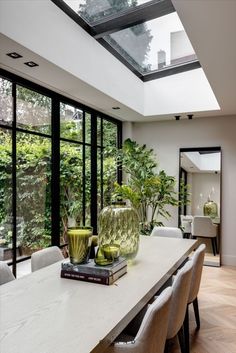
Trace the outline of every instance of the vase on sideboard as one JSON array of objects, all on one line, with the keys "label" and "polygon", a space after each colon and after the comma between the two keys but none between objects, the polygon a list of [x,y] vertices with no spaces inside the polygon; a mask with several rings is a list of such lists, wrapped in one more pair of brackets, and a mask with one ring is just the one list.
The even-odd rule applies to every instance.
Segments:
[{"label": "vase on sideboard", "polygon": [[206,203],[204,205],[203,210],[204,216],[208,216],[212,218],[214,218],[218,217],[218,212],[217,203],[211,200],[209,196],[208,199]]}]

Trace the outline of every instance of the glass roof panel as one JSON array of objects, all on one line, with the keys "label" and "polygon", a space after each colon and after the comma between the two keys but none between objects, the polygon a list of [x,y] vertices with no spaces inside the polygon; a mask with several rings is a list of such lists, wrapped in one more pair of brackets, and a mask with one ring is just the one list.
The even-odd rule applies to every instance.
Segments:
[{"label": "glass roof panel", "polygon": [[150,0],[63,0],[71,9],[82,17],[86,22],[92,26],[98,21],[101,21],[106,19],[117,14],[121,15],[120,14],[128,12],[127,10],[131,10],[140,5],[150,2]]},{"label": "glass roof panel", "polygon": [[132,27],[127,28],[102,37],[136,69],[143,75],[150,73],[154,71],[177,65],[186,63],[197,59],[196,55],[179,18],[176,12],[174,12],[169,14]]}]

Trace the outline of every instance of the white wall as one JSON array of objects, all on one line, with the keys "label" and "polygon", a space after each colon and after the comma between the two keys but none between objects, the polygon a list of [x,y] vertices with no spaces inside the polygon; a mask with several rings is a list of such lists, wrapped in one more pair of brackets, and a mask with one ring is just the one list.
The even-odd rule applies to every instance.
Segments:
[{"label": "white wall", "polygon": [[[140,143],[146,143],[148,147],[153,148],[158,157],[160,169],[165,169],[167,173],[178,178],[179,164],[179,148],[188,147],[204,147],[221,146],[222,150],[222,203],[221,207],[222,223],[222,264],[236,265],[236,165],[236,116],[229,117],[201,118],[190,120],[171,121],[148,123],[135,123],[133,130],[133,138]],[[176,226],[178,217],[178,209],[172,209],[173,218],[165,224]]]}]

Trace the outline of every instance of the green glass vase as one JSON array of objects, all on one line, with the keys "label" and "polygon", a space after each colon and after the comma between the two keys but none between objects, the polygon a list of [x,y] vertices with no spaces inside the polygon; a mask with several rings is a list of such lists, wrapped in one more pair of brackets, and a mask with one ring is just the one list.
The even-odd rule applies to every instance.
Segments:
[{"label": "green glass vase", "polygon": [[133,207],[126,206],[125,202],[116,202],[109,206],[105,207],[101,212],[99,218],[99,223],[98,242],[99,246],[109,245],[116,244],[120,245],[120,256],[124,257],[128,260],[132,260],[137,254],[139,246],[139,221],[137,213]]},{"label": "green glass vase", "polygon": [[204,205],[203,210],[204,216],[208,216],[212,218],[214,218],[218,217],[218,214],[217,203],[216,203],[208,198],[208,200]]},{"label": "green glass vase", "polygon": [[90,250],[92,242],[92,238],[93,228],[91,227],[72,227],[67,229],[67,235],[68,243],[70,262],[73,264],[87,263],[89,258]]}]

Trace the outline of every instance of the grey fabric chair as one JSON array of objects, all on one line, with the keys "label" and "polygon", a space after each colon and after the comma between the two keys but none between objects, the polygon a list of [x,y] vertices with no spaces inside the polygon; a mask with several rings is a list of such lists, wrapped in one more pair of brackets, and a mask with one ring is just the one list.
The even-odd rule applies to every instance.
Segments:
[{"label": "grey fabric chair", "polygon": [[122,335],[118,336],[118,342],[114,342],[105,352],[108,353],[123,353],[127,352],[134,353],[163,353],[165,345],[167,329],[169,318],[169,313],[170,305],[171,301],[172,291],[171,287],[168,287],[159,295],[151,305],[149,305],[143,319],[140,327],[135,337],[126,335]]},{"label": "grey fabric chair", "polygon": [[56,246],[51,246],[53,247],[46,248],[38,251],[32,254],[31,259],[31,268],[32,272],[36,271],[42,268],[50,265],[56,262],[63,260],[64,258],[62,254],[60,249]]},{"label": "grey fabric chair", "polygon": [[[171,300],[169,317],[167,333],[166,338],[166,343],[165,352],[168,352],[169,340],[178,335],[178,338],[181,350],[182,353],[186,353],[186,347],[184,333],[184,326],[183,326],[186,313],[186,310],[189,296],[192,273],[193,264],[192,260],[188,260],[181,269],[179,269],[175,277],[173,275],[172,292],[172,296]],[[125,332],[132,332],[132,330],[137,331],[137,327],[139,327],[143,316],[148,307],[147,307],[132,321],[132,327],[128,327],[128,330]],[[145,352],[149,352],[148,350]]]},{"label": "grey fabric chair", "polygon": [[168,340],[173,339],[177,334],[181,350],[182,353],[186,353],[186,349],[184,336],[184,332],[183,325],[185,317],[188,300],[189,296],[192,273],[193,264],[192,260],[188,260],[185,264],[177,273],[173,278],[173,282],[172,287],[173,291],[172,295],[168,326],[167,335],[167,351],[168,349]]},{"label": "grey fabric chair", "polygon": [[207,216],[194,216],[192,226],[192,237],[194,238],[198,237],[203,238],[207,238],[211,239],[213,253],[214,257],[218,251],[217,246],[217,237],[218,227],[215,223],[214,225],[211,218]]},{"label": "grey fabric chair", "polygon": [[15,278],[11,271],[9,267],[5,262],[1,261],[0,262],[0,285],[4,284],[13,280],[15,280]]},{"label": "grey fabric chair", "polygon": [[178,238],[183,238],[183,236],[182,232],[179,228],[175,227],[163,227],[155,226],[152,231],[151,236],[169,237]]},{"label": "grey fabric chair", "polygon": [[198,304],[198,300],[197,298],[200,286],[202,272],[205,252],[206,247],[205,244],[201,244],[197,249],[194,254],[191,260],[192,260],[193,266],[192,275],[188,300],[188,304],[186,309],[186,313],[184,323],[185,342],[186,346],[186,351],[189,352],[189,306],[192,302],[193,304],[197,328],[198,331],[200,328],[200,320]]},{"label": "grey fabric chair", "polygon": [[189,238],[191,237],[192,227],[193,216],[191,215],[182,215],[180,216],[181,222],[181,227],[183,230],[184,237]]}]

